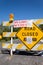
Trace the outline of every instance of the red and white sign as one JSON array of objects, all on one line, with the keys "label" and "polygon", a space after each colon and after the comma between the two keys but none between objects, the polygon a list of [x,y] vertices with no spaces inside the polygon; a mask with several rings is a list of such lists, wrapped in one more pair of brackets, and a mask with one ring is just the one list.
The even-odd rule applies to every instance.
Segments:
[{"label": "red and white sign", "polygon": [[33,24],[34,20],[15,20],[14,22],[14,26],[15,28],[20,27],[32,27],[32,22]]},{"label": "red and white sign", "polygon": [[27,25],[27,20],[15,20],[14,23],[14,27],[26,27]]}]

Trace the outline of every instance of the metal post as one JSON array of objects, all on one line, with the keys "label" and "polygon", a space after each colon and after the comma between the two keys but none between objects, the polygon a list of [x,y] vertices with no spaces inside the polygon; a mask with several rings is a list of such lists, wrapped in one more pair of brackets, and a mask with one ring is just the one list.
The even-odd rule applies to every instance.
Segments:
[{"label": "metal post", "polygon": [[[13,23],[14,15],[12,14],[10,14],[9,17],[10,20],[9,23]],[[10,53],[12,57],[13,52],[12,54],[12,47],[13,41],[13,37],[11,37],[11,53]],[[11,34],[13,31],[13,26],[11,26]]]},{"label": "metal post", "polygon": [[[12,36],[11,38],[11,57],[13,55],[12,50],[13,38]],[[11,34],[13,31],[13,26],[11,26]]]}]

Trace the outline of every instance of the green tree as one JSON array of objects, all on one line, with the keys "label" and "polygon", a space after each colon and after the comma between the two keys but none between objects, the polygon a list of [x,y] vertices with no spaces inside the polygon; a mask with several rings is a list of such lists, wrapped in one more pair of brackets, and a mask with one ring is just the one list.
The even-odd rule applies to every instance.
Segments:
[{"label": "green tree", "polygon": [[40,24],[39,26],[42,31],[43,29],[43,24]]}]

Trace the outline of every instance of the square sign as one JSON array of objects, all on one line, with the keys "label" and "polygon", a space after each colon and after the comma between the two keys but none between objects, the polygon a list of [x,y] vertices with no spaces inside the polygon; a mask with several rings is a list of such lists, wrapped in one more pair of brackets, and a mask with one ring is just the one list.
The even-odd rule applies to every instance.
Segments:
[{"label": "square sign", "polygon": [[27,27],[23,28],[17,33],[17,37],[22,41],[25,46],[31,50],[40,40],[43,36],[43,34],[41,30],[33,23],[32,27]]}]

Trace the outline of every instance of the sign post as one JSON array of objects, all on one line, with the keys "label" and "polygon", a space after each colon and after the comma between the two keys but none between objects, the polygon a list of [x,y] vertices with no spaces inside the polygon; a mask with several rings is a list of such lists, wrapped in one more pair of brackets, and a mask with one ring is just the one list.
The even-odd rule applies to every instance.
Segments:
[{"label": "sign post", "polygon": [[[11,14],[10,14],[9,18],[10,16],[10,21],[8,22],[13,23],[13,20],[14,16],[15,15]],[[13,41],[13,37],[11,37],[11,53],[10,53],[12,57],[13,52],[12,54],[12,47]],[[13,31],[13,26],[11,26],[11,34]]]}]

